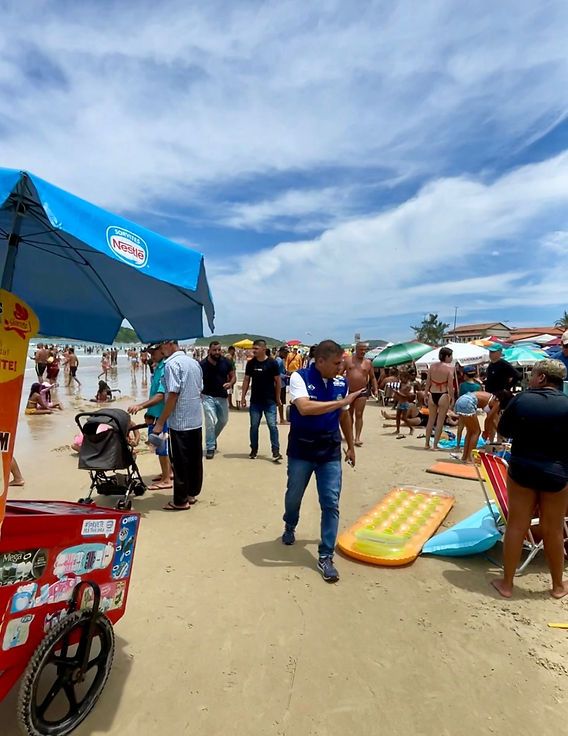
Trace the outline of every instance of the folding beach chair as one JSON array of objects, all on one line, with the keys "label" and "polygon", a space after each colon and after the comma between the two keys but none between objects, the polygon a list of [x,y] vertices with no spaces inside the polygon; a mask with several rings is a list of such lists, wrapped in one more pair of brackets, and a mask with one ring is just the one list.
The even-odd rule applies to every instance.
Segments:
[{"label": "folding beach chair", "polygon": [[[507,462],[502,458],[483,451],[473,451],[474,463],[487,505],[493,515],[497,529],[503,534],[508,520],[509,507],[506,481],[507,473]],[[532,529],[541,523],[539,517],[531,519],[531,524],[524,542],[525,549],[528,553],[527,557],[517,570],[517,574],[521,574],[538,553],[543,549],[543,541],[536,542]],[[568,518],[564,518],[564,541],[568,540]]]}]

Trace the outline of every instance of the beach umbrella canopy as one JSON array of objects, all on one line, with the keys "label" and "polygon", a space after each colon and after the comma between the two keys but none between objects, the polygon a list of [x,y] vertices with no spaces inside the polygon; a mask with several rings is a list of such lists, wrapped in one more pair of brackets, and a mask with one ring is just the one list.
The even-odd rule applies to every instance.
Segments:
[{"label": "beach umbrella canopy", "polygon": [[518,345],[505,349],[503,352],[503,358],[510,363],[519,365],[520,366],[531,366],[540,361],[549,357],[545,350],[537,348],[531,348],[526,346]]},{"label": "beach umbrella canopy", "polygon": [[403,343],[395,344],[385,348],[377,357],[373,359],[373,367],[391,367],[415,361],[431,349],[428,345],[418,342],[411,341]]},{"label": "beach umbrella canopy", "polygon": [[485,338],[481,338],[483,339],[479,339],[471,341],[468,344],[486,348],[490,347],[494,344],[495,344],[492,340]]},{"label": "beach umbrella canopy", "polygon": [[365,359],[374,360],[380,353],[384,351],[387,346],[380,346],[382,347],[377,347],[371,349],[365,353]]},{"label": "beach umbrella canopy", "polygon": [[551,340],[555,340],[555,336],[547,333],[548,334],[536,335],[530,338],[514,341],[514,345],[529,344],[535,344],[541,346],[550,344]]},{"label": "beach umbrella canopy", "polygon": [[293,339],[292,340],[288,340],[286,344],[289,346],[298,346],[302,344],[302,342],[301,340]]},{"label": "beach umbrella canopy", "polygon": [[214,308],[207,280],[202,253],[169,240],[128,220],[89,203],[27,172],[0,168],[0,264],[3,288],[16,294],[30,305],[39,317],[41,334],[111,344],[125,318],[143,341],[203,336],[203,311],[213,331]]},{"label": "beach umbrella canopy", "polygon": [[[450,348],[453,352],[453,362],[458,363],[462,366],[475,365],[489,362],[489,352],[485,348],[467,343],[449,343],[444,346]],[[422,356],[420,359],[416,361],[417,368],[421,370],[429,368],[433,363],[439,360],[439,352],[440,348],[435,348]]]},{"label": "beach umbrella canopy", "polygon": [[233,346],[240,349],[251,349],[253,346],[253,341],[249,339],[244,339],[234,343],[233,342]]}]

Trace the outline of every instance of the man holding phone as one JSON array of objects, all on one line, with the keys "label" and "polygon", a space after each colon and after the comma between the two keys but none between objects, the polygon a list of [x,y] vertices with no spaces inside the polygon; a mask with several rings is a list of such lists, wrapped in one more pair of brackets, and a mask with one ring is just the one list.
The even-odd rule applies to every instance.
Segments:
[{"label": "man holding phone", "polygon": [[321,513],[321,542],[318,549],[318,569],[326,582],[337,582],[339,575],[333,563],[333,559],[339,523],[339,502],[342,481],[340,425],[347,443],[345,460],[354,467],[355,455],[349,406],[361,395],[362,389],[349,394],[345,378],[339,375],[342,369],[343,349],[333,340],[325,340],[316,346],[314,355],[315,363],[293,373],[290,379],[290,430],[288,444],[288,474],[284,516],[285,528],[282,538],[283,545],[292,545],[295,541],[295,531],[299,518],[302,499],[311,476],[315,473]]}]

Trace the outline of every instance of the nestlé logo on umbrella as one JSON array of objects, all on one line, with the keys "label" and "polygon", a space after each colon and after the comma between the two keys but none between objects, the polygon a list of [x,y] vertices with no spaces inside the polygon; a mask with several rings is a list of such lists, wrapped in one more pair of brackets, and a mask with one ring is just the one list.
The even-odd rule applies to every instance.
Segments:
[{"label": "nestl\u00e9 logo on umbrella", "polygon": [[146,265],[148,258],[148,248],[146,242],[136,234],[123,228],[115,226],[111,226],[107,228],[106,234],[107,242],[110,248],[116,256],[125,262],[137,268],[141,268]]}]

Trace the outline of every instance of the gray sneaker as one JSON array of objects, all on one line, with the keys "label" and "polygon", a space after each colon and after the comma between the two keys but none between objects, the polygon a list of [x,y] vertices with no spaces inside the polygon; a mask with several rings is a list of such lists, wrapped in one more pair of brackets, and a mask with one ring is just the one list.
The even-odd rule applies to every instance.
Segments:
[{"label": "gray sneaker", "polygon": [[331,583],[336,583],[339,579],[339,574],[333,563],[333,558],[330,556],[323,556],[318,559],[317,567],[325,581]]}]

